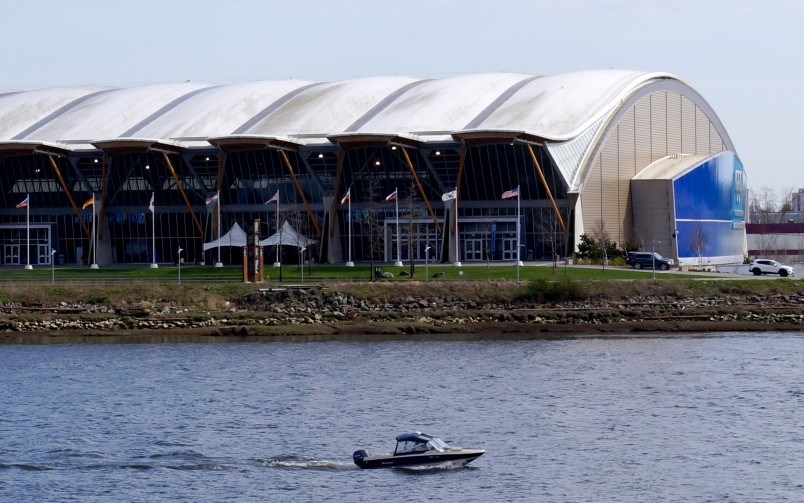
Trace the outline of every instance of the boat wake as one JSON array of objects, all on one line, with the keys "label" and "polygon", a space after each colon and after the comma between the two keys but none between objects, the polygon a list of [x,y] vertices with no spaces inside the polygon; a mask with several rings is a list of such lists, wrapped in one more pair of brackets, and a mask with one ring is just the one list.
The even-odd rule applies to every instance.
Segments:
[{"label": "boat wake", "polygon": [[291,455],[284,455],[270,458],[242,459],[220,458],[208,456],[193,450],[178,450],[176,451],[138,456],[128,459],[105,459],[101,456],[93,455],[83,456],[74,452],[60,454],[51,452],[54,456],[45,461],[33,462],[0,462],[0,470],[42,471],[57,470],[113,470],[117,469],[132,470],[151,470],[162,469],[184,471],[207,471],[240,470],[250,467],[257,469],[267,468],[327,470],[352,470],[357,468],[351,463]]},{"label": "boat wake", "polygon": [[473,470],[478,468],[462,462],[445,461],[445,462],[427,465],[399,466],[394,469],[410,472],[428,472],[449,470],[464,469]]},{"label": "boat wake", "polygon": [[357,468],[354,464],[335,461],[296,456],[292,455],[287,455],[267,459],[259,461],[260,465],[264,467],[271,468],[300,469],[331,470],[352,470]]}]

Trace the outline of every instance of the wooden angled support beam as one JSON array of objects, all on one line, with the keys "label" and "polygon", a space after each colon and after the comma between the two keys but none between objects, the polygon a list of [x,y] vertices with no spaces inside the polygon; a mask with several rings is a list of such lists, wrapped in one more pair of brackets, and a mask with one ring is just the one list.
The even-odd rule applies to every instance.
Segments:
[{"label": "wooden angled support beam", "polygon": [[[466,147],[465,143],[462,143],[460,153],[459,160],[459,164],[457,176],[456,181],[456,194],[460,194],[460,185],[465,164],[466,151]],[[457,215],[452,219],[451,234],[457,236]]]},{"label": "wooden angled support beam", "polygon": [[106,228],[106,205],[104,201],[107,197],[108,184],[107,180],[108,176],[107,169],[107,156],[105,153],[102,157],[102,176],[100,200],[100,209],[98,212],[99,221],[97,227],[97,238],[100,239],[105,234]]},{"label": "wooden angled support beam", "polygon": [[528,151],[538,176],[547,194],[563,232],[566,232],[566,226],[551,192],[550,188],[536,157],[531,145],[527,144]]},{"label": "wooden angled support beam", "polygon": [[79,209],[71,191],[69,190],[61,172],[57,164],[51,155],[48,155],[48,159],[53,169],[54,173],[67,197],[74,214],[81,223],[84,232],[87,237],[91,239],[91,231],[87,225],[81,217],[81,210]]},{"label": "wooden angled support beam", "polygon": [[414,167],[405,147],[399,146],[411,175],[415,183],[431,217],[433,219],[437,232],[440,233],[441,231],[437,216],[429,201],[419,178],[415,171]]},{"label": "wooden angled support beam", "polygon": [[284,150],[280,149],[279,150],[280,155],[295,185],[297,192],[300,196],[307,211],[309,217],[315,228],[316,233],[320,240],[323,238],[320,226],[316,220],[315,215],[309,203],[306,199],[306,197],[300,183],[290,162]]},{"label": "wooden angled support beam", "polygon": [[[202,226],[189,200],[182,184],[167,154],[162,152],[166,164],[176,184],[178,190],[189,211],[195,225],[202,239],[205,239],[205,234]],[[220,204],[220,200],[219,198],[218,204]]]},{"label": "wooden angled support beam", "polygon": [[339,148],[336,161],[336,169],[334,191],[334,196],[330,212],[330,224],[329,228],[330,238],[334,238],[336,221],[336,215],[338,204],[341,198],[340,191],[340,183],[343,161],[343,149]]}]

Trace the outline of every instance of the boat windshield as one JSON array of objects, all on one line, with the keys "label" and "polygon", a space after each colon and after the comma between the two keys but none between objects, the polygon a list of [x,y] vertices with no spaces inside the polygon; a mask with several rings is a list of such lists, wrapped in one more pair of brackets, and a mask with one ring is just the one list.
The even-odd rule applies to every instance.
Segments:
[{"label": "boat windshield", "polygon": [[430,449],[429,442],[426,444],[421,442],[407,441],[402,441],[397,443],[395,454],[407,454],[421,452],[425,452]]},{"label": "boat windshield", "polygon": [[441,452],[448,448],[448,446],[443,440],[434,437],[429,440],[427,444],[430,450],[434,450],[440,452]]}]

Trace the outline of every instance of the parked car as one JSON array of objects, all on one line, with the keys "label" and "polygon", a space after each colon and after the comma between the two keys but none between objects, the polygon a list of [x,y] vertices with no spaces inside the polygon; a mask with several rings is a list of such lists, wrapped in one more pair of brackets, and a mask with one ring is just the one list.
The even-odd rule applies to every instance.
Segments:
[{"label": "parked car", "polygon": [[755,259],[750,262],[749,269],[754,275],[759,276],[763,274],[777,274],[783,277],[795,275],[792,267],[780,263],[774,260],[768,259]]},{"label": "parked car", "polygon": [[626,263],[636,269],[640,269],[644,268],[651,269],[655,268],[661,270],[667,270],[676,265],[672,259],[664,258],[659,253],[643,252],[629,252],[626,259]]}]

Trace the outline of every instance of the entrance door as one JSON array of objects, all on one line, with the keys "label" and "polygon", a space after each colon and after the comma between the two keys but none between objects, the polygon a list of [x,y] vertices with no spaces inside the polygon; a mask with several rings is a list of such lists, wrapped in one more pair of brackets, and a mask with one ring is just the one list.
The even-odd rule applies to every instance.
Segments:
[{"label": "entrance door", "polygon": [[50,247],[48,245],[44,245],[40,244],[41,245],[37,245],[38,257],[38,264],[45,264],[49,265],[51,261]]},{"label": "entrance door", "polygon": [[463,240],[464,254],[464,259],[468,261],[478,261],[483,259],[483,248],[484,240],[477,238],[469,238]]},{"label": "entrance door", "polygon": [[4,265],[20,265],[20,245],[16,244],[6,244],[4,247]]},{"label": "entrance door", "polygon": [[502,241],[503,248],[502,255],[502,260],[516,260],[517,257],[516,252],[517,252],[516,247],[517,243],[515,238],[503,238]]}]

